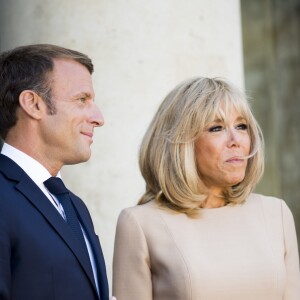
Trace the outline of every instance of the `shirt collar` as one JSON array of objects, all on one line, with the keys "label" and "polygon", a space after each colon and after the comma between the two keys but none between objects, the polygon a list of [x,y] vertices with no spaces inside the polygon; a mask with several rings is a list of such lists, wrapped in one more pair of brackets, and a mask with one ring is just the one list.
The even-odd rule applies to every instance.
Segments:
[{"label": "shirt collar", "polygon": [[[34,159],[28,155],[14,147],[6,143],[4,143],[2,148],[1,153],[11,159],[21,167],[34,182],[38,185],[40,185],[46,180],[52,176],[49,172],[44,166]],[[61,177],[60,171],[57,175],[57,177]]]}]

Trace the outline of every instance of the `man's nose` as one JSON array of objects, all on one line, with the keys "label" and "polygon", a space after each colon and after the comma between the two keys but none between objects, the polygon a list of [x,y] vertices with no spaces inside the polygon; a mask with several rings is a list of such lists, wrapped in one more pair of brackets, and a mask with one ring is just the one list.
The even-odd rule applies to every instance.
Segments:
[{"label": "man's nose", "polygon": [[95,102],[92,103],[91,112],[90,123],[92,123],[94,127],[100,127],[104,125],[104,119],[103,115],[101,111]]}]

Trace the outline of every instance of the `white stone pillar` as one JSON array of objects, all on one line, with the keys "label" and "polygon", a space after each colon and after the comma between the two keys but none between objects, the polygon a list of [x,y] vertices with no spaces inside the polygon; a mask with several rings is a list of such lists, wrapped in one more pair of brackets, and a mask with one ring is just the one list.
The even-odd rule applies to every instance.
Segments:
[{"label": "white stone pillar", "polygon": [[65,167],[63,173],[65,180],[71,189],[83,198],[91,211],[96,229],[101,241],[106,259],[109,278],[111,282],[111,268],[114,236],[117,217],[122,208],[134,205],[143,192],[144,184],[138,170],[138,148],[143,135],[156,109],[166,94],[180,81],[193,76],[223,76],[242,87],[244,81],[243,72],[240,9],[239,0],[191,0],[187,1],[177,0],[55,0],[42,1],[36,0],[1,0],[0,5],[0,48],[4,50],[20,45],[32,43],[52,43],[82,51],[93,59],[95,66],[94,82],[96,94],[96,101],[103,112],[106,122],[105,126],[96,130],[92,157],[89,162],[75,166]]}]

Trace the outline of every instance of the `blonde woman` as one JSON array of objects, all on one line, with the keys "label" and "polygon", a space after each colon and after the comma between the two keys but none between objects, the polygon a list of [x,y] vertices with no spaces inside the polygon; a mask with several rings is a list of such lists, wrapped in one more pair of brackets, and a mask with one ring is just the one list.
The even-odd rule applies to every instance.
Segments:
[{"label": "blonde woman", "polygon": [[183,82],[170,92],[160,106],[144,137],[140,151],[140,169],[146,183],[146,190],[137,206],[123,210],[119,217],[116,234],[113,270],[113,294],[120,300],[201,300],[268,300],[300,300],[300,282],[298,250],[294,222],[291,212],[283,200],[252,193],[263,172],[264,161],[263,154],[263,139],[261,131],[251,111],[245,95],[226,81],[218,78],[212,79],[200,77]]}]

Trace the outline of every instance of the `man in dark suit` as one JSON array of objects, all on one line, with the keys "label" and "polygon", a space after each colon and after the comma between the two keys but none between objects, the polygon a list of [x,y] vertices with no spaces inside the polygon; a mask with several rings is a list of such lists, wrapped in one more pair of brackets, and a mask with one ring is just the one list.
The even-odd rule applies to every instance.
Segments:
[{"label": "man in dark suit", "polygon": [[0,57],[0,137],[5,141],[0,156],[0,300],[108,300],[108,286],[104,260],[99,241],[95,233],[90,215],[83,201],[66,189],[60,178],[60,169],[65,165],[80,163],[89,160],[91,153],[90,147],[93,141],[93,129],[104,124],[103,116],[94,101],[94,94],[91,76],[93,69],[93,64],[87,56],[79,52],[52,45],[26,45],[3,53]]}]

